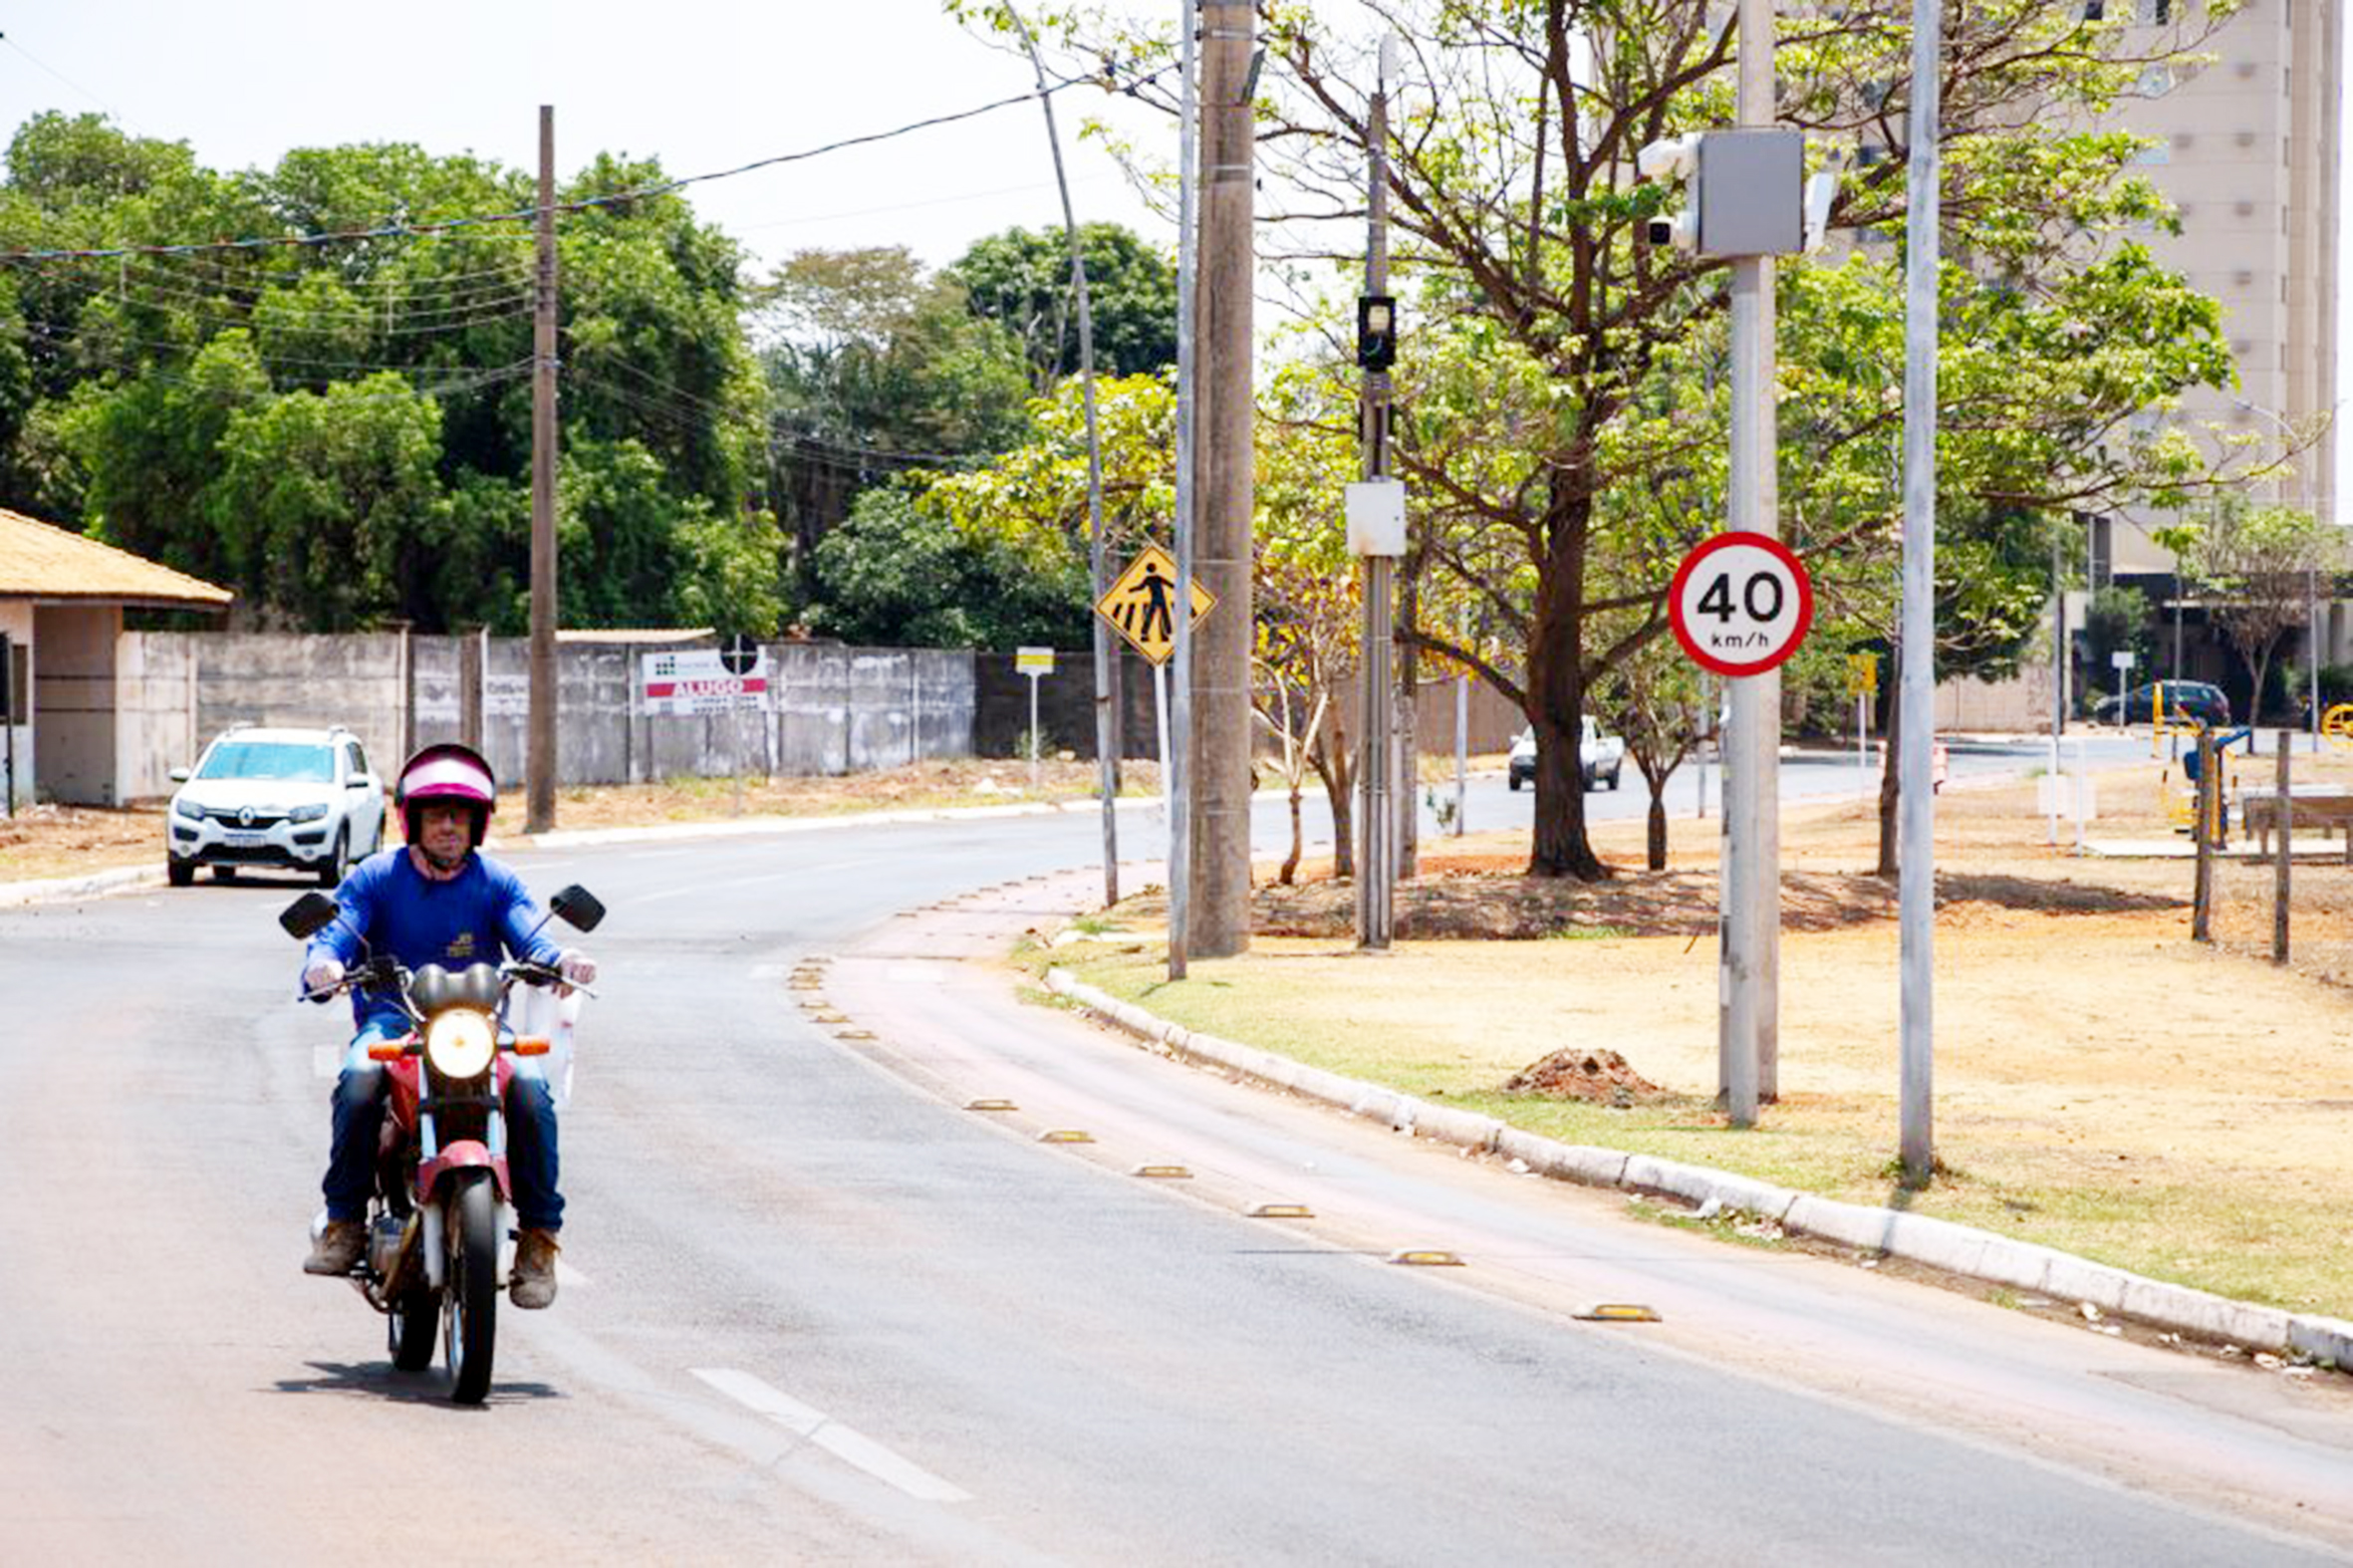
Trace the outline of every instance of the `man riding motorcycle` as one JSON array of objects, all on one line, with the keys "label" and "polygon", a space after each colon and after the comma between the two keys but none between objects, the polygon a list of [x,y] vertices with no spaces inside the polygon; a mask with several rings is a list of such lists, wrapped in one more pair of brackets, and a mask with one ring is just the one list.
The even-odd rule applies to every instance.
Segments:
[{"label": "man riding motorcycle", "polygon": [[[467,746],[444,743],[424,746],[401,769],[393,799],[404,828],[405,845],[374,855],[353,869],[336,893],[342,916],[310,939],[305,951],[301,987],[312,996],[341,981],[366,944],[411,969],[522,957],[556,966],[570,985],[594,983],[594,961],[539,934],[541,913],[517,875],[480,851],[497,797],[488,762]],[[356,1268],[366,1249],[365,1213],[372,1189],[387,1086],[386,1072],[367,1052],[373,1042],[404,1036],[410,1024],[393,999],[352,990],[356,1029],[333,1093],[332,1154],[323,1186],[328,1219],[303,1267],[311,1274],[344,1275]],[[545,1308],[557,1294],[554,1267],[564,1203],[558,1188],[557,1123],[553,1098],[536,1059],[524,1059],[507,1089],[508,1160],[519,1232],[508,1297],[516,1308]]]}]

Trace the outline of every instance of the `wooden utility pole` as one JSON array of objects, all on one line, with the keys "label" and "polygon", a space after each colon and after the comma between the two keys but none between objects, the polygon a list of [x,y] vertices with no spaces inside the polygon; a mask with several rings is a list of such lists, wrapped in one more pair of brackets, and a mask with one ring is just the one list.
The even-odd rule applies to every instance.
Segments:
[{"label": "wooden utility pole", "polygon": [[[2277,845],[2274,873],[2273,937],[2272,962],[2284,965],[2290,958],[2290,931],[2292,841],[2294,816],[2291,777],[2292,732],[2283,728],[2277,732],[2275,800],[2274,810]],[[2353,827],[2348,827],[2348,834],[2353,837]]]},{"label": "wooden utility pole", "polygon": [[1253,423],[1252,355],[1254,131],[1249,98],[1254,9],[1251,0],[1201,0],[1201,158],[1197,343],[1202,365],[1197,396],[1194,573],[1217,604],[1190,641],[1194,734],[1188,772],[1193,818],[1189,951],[1203,958],[1235,955],[1248,947],[1250,867],[1250,653],[1254,622],[1252,587]]},{"label": "wooden utility pole", "polygon": [[557,432],[556,289],[554,116],[552,105],[539,110],[539,164],[536,227],[536,274],[533,364],[531,577],[529,711],[526,769],[527,832],[545,833],[555,826],[558,686],[556,653],[557,601],[557,545],[555,523]]}]

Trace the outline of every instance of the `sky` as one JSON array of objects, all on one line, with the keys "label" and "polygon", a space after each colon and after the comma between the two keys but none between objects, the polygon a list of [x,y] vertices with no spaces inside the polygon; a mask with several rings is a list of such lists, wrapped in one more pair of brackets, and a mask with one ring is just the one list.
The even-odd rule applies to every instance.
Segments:
[{"label": "sky", "polygon": [[[222,170],[272,166],[290,148],[400,139],[436,155],[466,152],[525,170],[536,168],[538,106],[554,106],[558,172],[571,173],[599,151],[657,158],[671,177],[712,172],[994,103],[1035,87],[1027,59],[978,38],[941,15],[939,0],[410,0],[400,7],[323,4],[316,0],[0,0],[0,126],[10,131],[40,110],[97,111],[133,133],[189,142],[199,163]],[[686,192],[698,215],[740,241],[760,269],[799,249],[905,245],[931,267],[950,263],[973,241],[1011,226],[1058,227],[1062,214],[1042,115],[1034,102],[871,145],[697,184]],[[1174,123],[1089,89],[1070,89],[1055,100],[1078,219],[1119,221],[1172,248],[1175,226],[1152,213],[1103,148],[1077,135],[1086,117],[1112,116],[1126,136],[1175,162]],[[2340,395],[2353,390],[2353,309],[2340,313]],[[2338,434],[2338,472],[2353,473],[2353,419]],[[2345,244],[2339,297],[2353,299],[2353,244]]]},{"label": "sky", "polygon": [[[941,15],[939,0],[669,0],[624,5],[608,0],[409,0],[399,7],[322,4],[317,0],[20,0],[0,5],[0,123],[9,133],[39,111],[99,112],[131,133],[189,143],[199,164],[223,171],[272,166],[292,147],[408,141],[435,155],[464,153],[535,171],[539,106],[553,105],[559,176],[603,152],[657,158],[670,177],[724,170],[1011,98],[1036,86],[1027,58],[985,42]],[[763,265],[799,249],[905,245],[932,267],[952,262],[972,241],[1014,225],[1058,228],[1063,217],[1041,109],[1033,101],[950,126],[688,187],[696,214],[735,237]],[[1175,124],[1084,87],[1055,98],[1079,221],[1116,220],[1171,246],[1175,227],[1153,216],[1102,147],[1078,139],[1080,122],[1118,108],[1126,134],[1165,139],[1174,162]]]}]

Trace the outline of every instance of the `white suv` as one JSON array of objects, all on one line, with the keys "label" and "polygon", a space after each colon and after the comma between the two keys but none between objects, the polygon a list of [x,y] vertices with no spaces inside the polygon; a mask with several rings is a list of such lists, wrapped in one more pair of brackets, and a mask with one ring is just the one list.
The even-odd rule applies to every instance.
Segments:
[{"label": "white suv", "polygon": [[269,728],[236,724],[210,742],[194,769],[174,768],[169,776],[180,783],[167,812],[167,875],[172,887],[189,886],[199,865],[212,864],[218,880],[232,880],[239,866],[282,867],[314,872],[324,887],[337,887],[351,863],[381,848],[386,810],[385,783],[371,771],[360,740],[347,729]]}]

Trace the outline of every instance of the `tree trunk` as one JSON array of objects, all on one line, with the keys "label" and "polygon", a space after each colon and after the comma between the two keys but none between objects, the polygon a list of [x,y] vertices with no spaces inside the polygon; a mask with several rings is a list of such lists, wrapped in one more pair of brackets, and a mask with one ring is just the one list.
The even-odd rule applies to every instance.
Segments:
[{"label": "tree trunk", "polygon": [[1556,585],[1540,580],[1529,652],[1527,716],[1535,732],[1537,748],[1530,875],[1600,882],[1611,874],[1594,853],[1588,837],[1579,742],[1583,712],[1583,674],[1575,607],[1581,594],[1581,572],[1546,574],[1547,579],[1567,575],[1572,581]]},{"label": "tree trunk", "polygon": [[1293,885],[1297,868],[1303,853],[1302,780],[1295,773],[1291,778],[1288,798],[1291,829],[1291,843],[1288,855],[1279,868],[1277,882],[1284,887]]},{"label": "tree trunk", "polygon": [[1648,869],[1655,872],[1667,870],[1669,847],[1669,820],[1663,797],[1672,772],[1663,772],[1655,777],[1645,770],[1644,776],[1650,795],[1647,817],[1646,862]]},{"label": "tree trunk", "polygon": [[1326,789],[1334,833],[1334,877],[1352,879],[1355,874],[1353,838],[1352,783],[1349,760],[1351,753],[1344,727],[1332,722],[1310,753],[1310,761]]},{"label": "tree trunk", "polygon": [[2252,681],[2246,722],[2251,727],[2260,723],[2261,706],[2271,653],[2277,643],[2275,639],[2264,645],[2259,656],[2248,660]]}]

